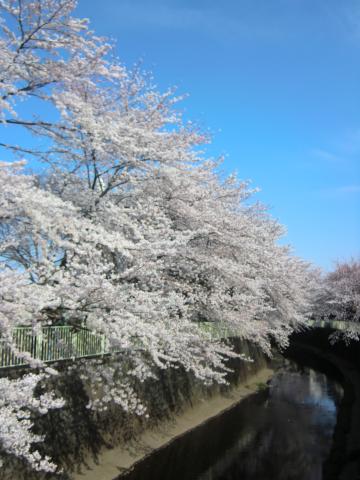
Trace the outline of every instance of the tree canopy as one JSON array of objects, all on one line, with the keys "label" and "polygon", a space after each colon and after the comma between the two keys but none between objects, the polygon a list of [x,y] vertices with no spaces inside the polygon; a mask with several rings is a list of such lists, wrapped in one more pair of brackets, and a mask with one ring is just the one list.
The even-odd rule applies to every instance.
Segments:
[{"label": "tree canopy", "polygon": [[[146,399],[135,396],[134,384],[156,375],[156,370],[180,366],[206,383],[226,381],[227,359],[236,355],[229,343],[214,339],[200,326],[203,321],[220,322],[269,353],[272,340],[285,347],[291,332],[303,324],[309,311],[314,274],[307,263],[292,255],[289,248],[278,244],[284,228],[269,215],[265,207],[250,200],[256,191],[233,175],[226,176],[221,170],[221,159],[208,158],[203,146],[211,140],[195,124],[184,120],[177,106],[182,99],[173,89],[160,93],[140,67],[127,68],[114,57],[111,45],[90,30],[87,21],[73,17],[75,0],[0,0],[1,21],[0,52],[0,95],[1,147],[14,156],[14,161],[0,163],[0,338],[18,354],[12,339],[13,327],[30,324],[36,333],[43,325],[62,324],[85,327],[105,335],[110,346],[124,350],[106,366],[89,361],[79,367],[91,399],[89,407],[100,410],[112,401],[139,415],[146,412]],[[35,385],[58,373],[21,352],[36,370],[19,380],[1,379],[0,389],[9,392],[0,399],[0,425],[0,440],[2,451],[24,458],[36,469],[52,471],[55,467],[49,459],[42,459],[32,445],[40,440],[32,431],[29,411],[44,414],[50,408],[61,408],[63,402],[48,391],[40,398],[34,396]],[[24,170],[24,159],[40,161],[45,165],[42,173],[30,174]],[[16,129],[19,143],[7,141],[9,129]]]}]

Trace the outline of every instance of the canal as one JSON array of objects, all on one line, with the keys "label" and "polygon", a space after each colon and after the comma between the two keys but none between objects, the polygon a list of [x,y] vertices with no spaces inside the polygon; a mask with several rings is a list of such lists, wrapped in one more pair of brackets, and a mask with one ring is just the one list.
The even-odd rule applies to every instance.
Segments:
[{"label": "canal", "polygon": [[302,365],[279,355],[274,361],[275,374],[267,385],[260,384],[257,392],[246,398],[231,408],[171,442],[139,462],[129,471],[119,476],[117,480],[275,480],[323,480],[323,465],[330,452],[337,415],[337,411],[344,391],[337,381],[319,371]]}]

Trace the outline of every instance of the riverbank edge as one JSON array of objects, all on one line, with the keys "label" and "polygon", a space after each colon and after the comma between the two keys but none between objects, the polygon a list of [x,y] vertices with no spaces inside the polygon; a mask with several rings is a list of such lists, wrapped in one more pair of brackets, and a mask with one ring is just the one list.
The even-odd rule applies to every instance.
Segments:
[{"label": "riverbank edge", "polygon": [[214,417],[233,407],[247,397],[266,385],[274,373],[272,369],[265,367],[251,375],[242,383],[223,394],[219,393],[210,398],[199,400],[194,405],[187,408],[181,413],[177,415],[170,421],[164,421],[158,427],[144,431],[139,437],[128,444],[116,446],[112,449],[103,450],[99,456],[99,460],[96,464],[91,458],[87,461],[88,468],[81,473],[75,473],[71,474],[71,480],[113,480],[133,467],[153,452],[165,446],[177,438],[187,433],[205,423]]},{"label": "riverbank edge", "polygon": [[[344,391],[344,395],[339,408],[336,425],[333,438],[333,443],[329,457],[324,466],[324,480],[358,480],[360,477],[360,370],[358,366],[347,359],[342,358],[339,352],[331,352],[332,347],[328,341],[328,345],[324,346],[322,338],[321,346],[316,345],[316,336],[309,341],[308,335],[304,334],[306,338],[294,340],[285,355],[292,358],[299,357],[302,363],[322,362],[326,364],[324,369],[328,371],[330,366],[333,375],[341,384]],[[307,359],[303,359],[306,352]]]}]

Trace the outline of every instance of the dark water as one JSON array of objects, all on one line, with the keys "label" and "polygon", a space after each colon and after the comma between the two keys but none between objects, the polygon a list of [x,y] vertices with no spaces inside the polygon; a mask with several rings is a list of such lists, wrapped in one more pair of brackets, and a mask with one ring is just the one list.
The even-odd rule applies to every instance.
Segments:
[{"label": "dark water", "polygon": [[155,452],[141,462],[129,473],[118,478],[131,480],[322,480],[322,465],[330,451],[333,433],[336,422],[337,408],[342,396],[341,386],[322,373],[306,368],[302,368],[296,364],[287,360],[282,360],[268,388],[249,397],[233,408],[172,442],[167,446]]}]

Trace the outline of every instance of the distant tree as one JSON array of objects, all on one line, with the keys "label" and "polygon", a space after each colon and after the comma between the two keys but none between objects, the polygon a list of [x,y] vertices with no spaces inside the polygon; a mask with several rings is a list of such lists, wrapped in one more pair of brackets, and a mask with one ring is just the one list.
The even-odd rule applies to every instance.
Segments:
[{"label": "distant tree", "polygon": [[313,293],[313,317],[328,320],[337,320],[347,322],[348,324],[344,331],[340,330],[334,333],[331,337],[332,342],[342,339],[347,342],[360,339],[360,261],[352,258],[351,260],[337,263],[334,270],[319,278],[318,284]]},{"label": "distant tree", "polygon": [[344,320],[351,321],[360,322],[360,261],[353,259],[347,262],[339,262],[334,270],[327,275],[325,281],[330,291],[331,299],[330,308],[333,309],[333,314],[337,318]]},{"label": "distant tree", "polygon": [[344,321],[355,322],[360,322],[360,262],[355,259],[337,263],[334,270],[325,275],[323,278],[318,300],[317,315],[325,318]]}]

